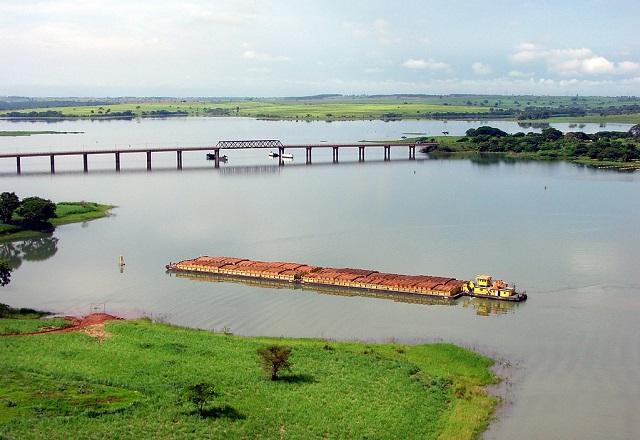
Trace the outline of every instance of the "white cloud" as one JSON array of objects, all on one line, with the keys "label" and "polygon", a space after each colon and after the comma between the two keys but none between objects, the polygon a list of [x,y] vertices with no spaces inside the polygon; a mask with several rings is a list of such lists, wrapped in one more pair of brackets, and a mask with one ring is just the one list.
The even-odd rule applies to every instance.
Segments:
[{"label": "white cloud", "polygon": [[290,59],[289,57],[280,55],[275,56],[270,54],[264,53],[260,53],[253,50],[246,50],[242,53],[242,57],[249,60],[252,60],[268,62],[289,61]]},{"label": "white cloud", "polygon": [[411,58],[403,63],[403,66],[409,69],[420,70],[433,70],[431,71],[445,70],[450,67],[447,63],[436,61],[432,59],[417,59]]},{"label": "white cloud", "polygon": [[636,62],[628,61],[624,61],[619,63],[618,64],[617,73],[624,75],[629,74],[640,74],[640,63]]},{"label": "white cloud", "polygon": [[491,73],[492,73],[492,69],[490,65],[482,63],[483,62],[475,62],[471,65],[472,69],[476,75],[487,75]]},{"label": "white cloud", "polygon": [[564,76],[570,76],[619,74],[624,75],[634,74],[640,71],[640,63],[629,61],[624,61],[616,63],[602,56],[598,55],[588,48],[547,49],[532,43],[524,43],[518,46],[518,50],[510,57],[512,62],[516,64],[527,64],[538,61],[543,62],[546,66],[548,71],[554,73]]},{"label": "white cloud", "polygon": [[516,70],[511,70],[508,75],[513,78],[528,78],[534,76],[534,74],[530,72],[524,72]]},{"label": "white cloud", "polygon": [[383,69],[376,67],[371,67],[363,69],[364,73],[370,74],[374,73],[378,73],[383,71]]},{"label": "white cloud", "polygon": [[386,46],[400,42],[400,39],[396,33],[395,34],[387,21],[383,19],[377,19],[372,22],[366,23],[344,22],[342,24],[343,28],[349,31],[355,37],[359,39],[373,39],[382,45]]}]

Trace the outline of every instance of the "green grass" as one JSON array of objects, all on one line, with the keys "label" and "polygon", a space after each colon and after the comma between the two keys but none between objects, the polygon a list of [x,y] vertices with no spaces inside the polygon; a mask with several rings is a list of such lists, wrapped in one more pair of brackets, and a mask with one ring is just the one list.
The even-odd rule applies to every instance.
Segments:
[{"label": "green grass", "polygon": [[[56,218],[51,219],[51,223],[56,226],[73,223],[89,221],[105,217],[114,206],[95,203],[93,202],[61,202],[56,204]],[[35,231],[22,228],[18,225],[11,225],[0,223],[0,240],[4,241],[37,237],[42,235],[40,231]]]},{"label": "green grass", "polygon": [[[426,96],[387,95],[383,96],[343,96],[296,98],[205,98],[198,100],[167,98],[160,101],[152,101],[138,98],[126,103],[119,102],[89,106],[78,100],[78,105],[42,107],[1,111],[0,115],[15,111],[26,113],[30,111],[60,111],[64,117],[113,117],[114,113],[130,111],[137,117],[151,116],[151,112],[163,111],[176,112],[186,112],[186,116],[238,116],[280,119],[311,120],[370,119],[411,119],[428,117],[433,113],[452,113],[451,117],[460,117],[460,113],[467,113],[477,117],[481,114],[490,114],[491,108],[519,112],[531,107],[552,109],[557,114],[564,114],[570,109],[581,108],[590,116],[554,118],[550,121],[583,122],[620,122],[639,123],[640,114],[624,114],[601,117],[596,116],[613,108],[622,113],[625,106],[640,105],[640,98],[633,97],[557,96],[442,95]],[[506,116],[493,115],[501,118]]]},{"label": "green grass", "polygon": [[92,220],[102,218],[108,215],[109,210],[115,206],[100,204],[93,202],[61,202],[56,204],[56,218],[52,219],[52,223],[56,226],[72,223],[83,222]]},{"label": "green grass", "polygon": [[7,137],[13,137],[28,136],[42,134],[78,134],[83,132],[77,132],[55,131],[0,131],[0,137],[4,136]]},{"label": "green grass", "polygon": [[0,319],[0,335],[14,334],[31,333],[37,332],[44,329],[57,328],[61,328],[69,326],[69,321],[61,318],[54,318],[50,319]]},{"label": "green grass", "polygon": [[[446,344],[416,345],[344,343],[293,339],[247,338],[179,328],[140,320],[107,323],[106,330],[112,335],[101,342],[80,333],[68,333],[0,338],[0,375],[7,379],[0,382],[0,395],[9,400],[9,405],[0,403],[0,438],[31,438],[64,439],[72,432],[75,437],[102,438],[262,438],[266,439],[357,438],[390,438],[465,439],[477,437],[486,427],[496,402],[484,390],[484,386],[496,381],[489,369],[493,361],[461,348]],[[275,383],[261,375],[256,353],[257,349],[273,342],[292,346],[293,370]],[[213,383],[222,394],[209,407],[211,417],[201,418],[178,399],[185,387],[202,381]]]},{"label": "green grass", "polygon": [[213,115],[287,119],[379,119],[394,114],[402,118],[417,118],[429,113],[452,112],[479,113],[487,112],[490,108],[461,105],[449,105],[420,101],[409,101],[393,99],[380,100],[310,101],[275,101],[252,100],[209,102],[165,102],[118,104],[98,106],[54,107],[31,109],[27,111],[61,111],[63,116],[76,117],[107,117],[111,113],[131,111],[137,116],[142,116],[146,113],[163,110],[172,111],[185,111],[191,116],[202,116]]}]

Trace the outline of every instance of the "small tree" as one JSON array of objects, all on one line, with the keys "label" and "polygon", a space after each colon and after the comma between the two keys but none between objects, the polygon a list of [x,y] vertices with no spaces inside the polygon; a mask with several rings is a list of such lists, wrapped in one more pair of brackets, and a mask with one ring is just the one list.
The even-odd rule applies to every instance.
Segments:
[{"label": "small tree", "polygon": [[207,383],[199,383],[185,388],[184,398],[195,406],[200,416],[204,416],[206,404],[211,400],[218,396],[218,395],[213,384]]},{"label": "small tree", "polygon": [[278,373],[282,370],[290,371],[291,367],[291,363],[288,361],[292,350],[290,347],[275,345],[270,346],[258,349],[258,353],[261,366],[265,374],[270,377],[272,381],[278,380]]},{"label": "small tree", "polygon": [[56,217],[56,205],[49,200],[38,197],[31,197],[23,199],[16,211],[17,214],[24,218],[25,223],[30,224],[39,224],[48,223],[49,219]]},{"label": "small tree", "polygon": [[11,222],[12,216],[14,212],[20,205],[20,201],[17,195],[13,192],[3,192],[0,196],[0,219],[3,223],[7,224]]},{"label": "small tree", "polygon": [[4,286],[10,283],[12,269],[7,261],[3,260],[0,260],[0,286]]}]

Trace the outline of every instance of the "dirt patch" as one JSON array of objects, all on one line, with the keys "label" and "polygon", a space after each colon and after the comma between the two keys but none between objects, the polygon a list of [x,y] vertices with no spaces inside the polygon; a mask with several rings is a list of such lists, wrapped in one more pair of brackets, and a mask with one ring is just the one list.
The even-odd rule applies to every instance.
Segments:
[{"label": "dirt patch", "polygon": [[104,330],[104,323],[110,321],[123,319],[118,317],[104,313],[95,313],[82,317],[65,316],[64,318],[69,322],[69,326],[61,328],[49,329],[43,329],[37,332],[28,333],[24,333],[16,335],[5,335],[8,336],[29,336],[41,334],[60,333],[78,331],[82,331],[88,335],[101,341],[110,336],[110,334]]},{"label": "dirt patch", "polygon": [[91,337],[96,339],[99,343],[103,342],[107,338],[112,335],[105,330],[104,322],[100,324],[97,324],[88,326],[83,328],[82,332]]}]

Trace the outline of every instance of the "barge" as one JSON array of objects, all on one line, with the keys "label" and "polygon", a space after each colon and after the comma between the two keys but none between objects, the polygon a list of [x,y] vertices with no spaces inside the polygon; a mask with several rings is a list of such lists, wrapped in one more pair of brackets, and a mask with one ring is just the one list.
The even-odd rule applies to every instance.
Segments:
[{"label": "barge", "polygon": [[[266,262],[220,256],[203,256],[166,265],[167,272],[198,274],[208,274],[236,278],[271,281],[311,287],[351,289],[389,294],[411,295],[452,300],[464,295],[481,296],[473,292],[479,279],[474,282],[445,277],[422,275],[407,275],[384,273],[372,270],[345,268],[329,268],[289,262]],[[517,293],[510,287],[512,296],[506,296],[498,290],[498,295],[494,295],[492,291],[482,297],[512,301],[523,301],[527,295]]]}]

